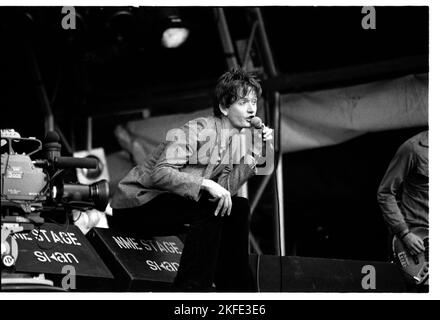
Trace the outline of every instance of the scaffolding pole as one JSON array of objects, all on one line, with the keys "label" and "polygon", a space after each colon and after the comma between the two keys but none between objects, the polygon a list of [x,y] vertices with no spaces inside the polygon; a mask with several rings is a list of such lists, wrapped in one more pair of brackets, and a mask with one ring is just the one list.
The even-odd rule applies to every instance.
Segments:
[{"label": "scaffolding pole", "polygon": [[[223,8],[215,8],[214,12],[216,19],[220,37],[224,53],[228,67],[228,69],[232,68],[236,68],[239,66],[230,34],[230,33]],[[245,198],[249,198],[248,191],[248,186],[246,182],[238,191],[238,195]],[[246,143],[243,136],[241,143]]]},{"label": "scaffolding pole", "polygon": [[[281,135],[280,120],[280,96],[278,91],[271,91],[270,108],[273,111],[272,116],[273,124],[275,128],[275,167],[276,173],[275,177],[276,197],[275,201],[277,202],[275,220],[276,228],[275,232],[276,236],[275,246],[277,253],[281,256],[286,256],[285,243],[284,207],[283,186],[282,163]],[[254,10],[259,26],[258,30],[265,63],[265,70],[267,70],[269,78],[276,77],[278,74],[273,57],[260,8],[254,8]]]},{"label": "scaffolding pole", "polygon": [[[280,99],[279,92],[272,90],[269,94],[270,108],[272,112],[272,118],[275,129],[275,153],[276,155],[274,159],[275,175],[276,200],[275,229],[275,248],[278,255],[282,256],[286,255],[285,248],[284,207],[283,190],[282,163],[280,136]],[[277,76],[277,72],[261,12],[260,8],[251,9],[255,16],[256,20],[252,27],[250,38],[245,51],[244,60],[247,64],[249,58],[251,46],[256,34],[258,34],[258,38],[264,61],[264,68],[269,78],[273,78]],[[215,8],[214,11],[221,41],[228,68],[237,67],[239,66],[223,8]],[[263,179],[262,183],[257,191],[256,195],[251,204],[251,214],[253,213],[263,193],[266,186],[270,179],[270,175]],[[261,250],[251,233],[250,237],[251,243],[260,254]],[[245,185],[245,197],[248,198],[247,185]]]}]

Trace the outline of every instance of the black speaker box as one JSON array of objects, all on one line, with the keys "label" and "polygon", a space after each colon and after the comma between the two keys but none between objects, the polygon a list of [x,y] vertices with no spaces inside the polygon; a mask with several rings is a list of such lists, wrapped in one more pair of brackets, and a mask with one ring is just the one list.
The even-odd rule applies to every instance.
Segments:
[{"label": "black speaker box", "polygon": [[115,276],[115,291],[138,291],[167,292],[172,291],[171,287],[178,270],[180,259],[183,249],[183,244],[177,236],[146,237],[146,235],[130,234],[110,229],[93,228],[88,234],[88,238],[102,259],[107,265]]},{"label": "black speaker box", "polygon": [[398,267],[394,264],[385,262],[331,259],[290,256],[281,257],[270,255],[251,255],[251,264],[255,279],[260,292],[408,292],[408,287],[402,273]]},{"label": "black speaker box", "polygon": [[14,271],[18,273],[44,274],[46,279],[52,280],[55,286],[61,286],[62,280],[67,274],[71,274],[65,267],[73,268],[75,276],[76,288],[72,291],[107,291],[112,290],[113,276],[110,271],[84,235],[76,226],[72,225],[67,226],[50,223],[45,223],[35,228],[29,233],[18,233],[13,236],[18,246],[18,257],[16,262]]}]

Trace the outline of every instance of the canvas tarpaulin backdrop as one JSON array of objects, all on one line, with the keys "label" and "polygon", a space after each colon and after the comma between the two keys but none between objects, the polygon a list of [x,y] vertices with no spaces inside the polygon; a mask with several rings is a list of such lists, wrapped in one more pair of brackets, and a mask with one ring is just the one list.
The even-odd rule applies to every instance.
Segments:
[{"label": "canvas tarpaulin backdrop", "polygon": [[[281,125],[282,149],[285,153],[338,144],[368,132],[428,125],[428,74],[404,76],[400,78],[341,88],[309,92],[282,94],[281,99]],[[136,162],[141,162],[150,151],[164,139],[168,130],[179,127],[191,119],[212,114],[213,109],[209,108],[190,113],[161,116],[134,121],[117,127],[116,134],[122,147],[131,154]]]}]

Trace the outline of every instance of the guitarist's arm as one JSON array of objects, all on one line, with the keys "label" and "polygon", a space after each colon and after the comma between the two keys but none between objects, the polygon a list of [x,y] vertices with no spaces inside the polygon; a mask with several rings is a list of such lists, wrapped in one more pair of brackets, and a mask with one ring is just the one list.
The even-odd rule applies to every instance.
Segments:
[{"label": "guitarist's arm", "polygon": [[410,170],[413,164],[413,151],[410,145],[403,144],[398,150],[392,160],[380,184],[377,194],[378,203],[382,211],[384,218],[392,233],[398,236],[405,244],[412,254],[418,253],[424,249],[422,239],[411,232],[399,207],[397,198],[399,193],[401,192],[402,185]]},{"label": "guitarist's arm", "polygon": [[398,198],[400,198],[401,190],[404,182],[410,170],[412,163],[412,154],[409,147],[405,144],[400,147],[391,161],[378,189],[377,196],[378,203],[381,209],[384,218],[392,233],[398,235],[409,230],[404,217],[398,204]]}]

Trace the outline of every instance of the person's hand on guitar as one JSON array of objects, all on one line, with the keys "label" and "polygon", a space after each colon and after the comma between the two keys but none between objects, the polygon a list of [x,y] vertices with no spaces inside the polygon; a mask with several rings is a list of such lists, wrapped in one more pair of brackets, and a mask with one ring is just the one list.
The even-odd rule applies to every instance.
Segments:
[{"label": "person's hand on guitar", "polygon": [[428,253],[429,247],[429,229],[422,227],[416,227],[411,230],[407,229],[398,234],[395,235],[392,245],[393,249],[394,260],[402,270],[408,277],[408,280],[417,284],[421,284],[426,283],[429,276],[429,257]]},{"label": "person's hand on guitar", "polygon": [[426,250],[424,246],[423,241],[420,237],[415,234],[411,232],[409,232],[402,237],[402,240],[405,245],[409,251],[411,255],[416,255]]}]

